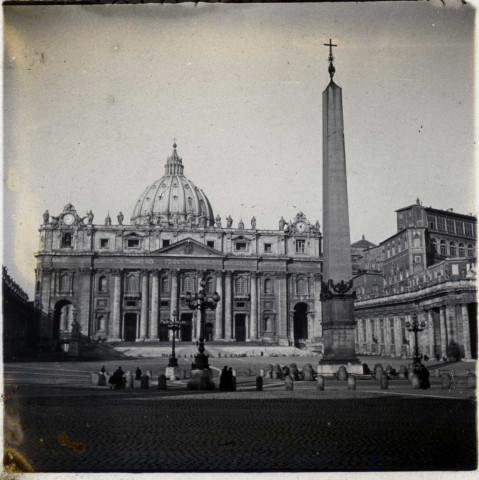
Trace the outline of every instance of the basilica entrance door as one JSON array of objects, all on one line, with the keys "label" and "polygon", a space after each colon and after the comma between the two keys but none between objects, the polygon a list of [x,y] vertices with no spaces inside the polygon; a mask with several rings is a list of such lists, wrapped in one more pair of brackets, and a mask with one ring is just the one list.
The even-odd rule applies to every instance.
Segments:
[{"label": "basilica entrance door", "polygon": [[126,313],[124,319],[124,336],[123,334],[124,341],[136,341],[137,319],[137,313]]},{"label": "basilica entrance door", "polygon": [[181,339],[182,341],[191,342],[192,340],[192,314],[190,313],[184,313],[182,314],[181,315],[181,319],[182,323],[181,326]]},{"label": "basilica entrance door", "polygon": [[294,342],[297,347],[303,340],[308,339],[308,328],[307,309],[308,307],[306,303],[302,302],[295,305],[294,311]]},{"label": "basilica entrance door", "polygon": [[211,323],[206,323],[205,326],[205,340],[208,342],[212,342],[213,340],[213,331],[214,333],[213,324]]},{"label": "basilica entrance door", "polygon": [[246,328],[245,321],[246,315],[244,314],[236,314],[235,317],[235,338],[237,342],[244,342],[246,339]]}]

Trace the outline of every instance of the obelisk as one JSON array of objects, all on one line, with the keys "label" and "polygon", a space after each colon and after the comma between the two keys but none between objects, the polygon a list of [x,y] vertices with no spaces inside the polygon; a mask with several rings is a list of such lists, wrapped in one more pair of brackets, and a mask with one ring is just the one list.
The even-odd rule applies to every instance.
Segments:
[{"label": "obelisk", "polygon": [[330,43],[325,45],[330,47],[329,66],[330,83],[323,93],[323,278],[321,290],[322,310],[322,323],[324,343],[324,354],[318,366],[318,372],[327,374],[336,373],[341,365],[344,365],[349,373],[362,373],[362,367],[355,354],[355,331],[354,304],[355,294],[352,290],[352,270],[346,166],[342,98],[341,88],[333,81],[335,70],[333,63],[332,47],[338,46]]}]

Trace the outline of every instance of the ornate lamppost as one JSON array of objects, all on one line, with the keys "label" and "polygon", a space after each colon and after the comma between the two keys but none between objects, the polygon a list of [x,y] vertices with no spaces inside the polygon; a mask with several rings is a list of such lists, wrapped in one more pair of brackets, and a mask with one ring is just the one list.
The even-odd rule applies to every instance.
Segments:
[{"label": "ornate lamppost", "polygon": [[172,339],[172,353],[169,359],[168,367],[178,367],[178,360],[175,355],[175,342],[176,334],[181,328],[182,321],[177,321],[177,313],[175,309],[172,314],[173,320],[163,321],[162,320],[161,325],[167,326],[165,327],[173,332]]},{"label": "ornate lamppost", "polygon": [[416,312],[412,314],[412,323],[408,321],[405,324],[406,329],[410,332],[414,332],[415,340],[414,363],[416,364],[421,364],[421,361],[419,353],[418,342],[418,332],[422,332],[426,327],[426,323],[423,321],[419,323]]},{"label": "ornate lamppost", "polygon": [[205,326],[206,310],[215,310],[221,298],[216,291],[210,296],[203,290],[207,283],[203,277],[200,282],[201,290],[197,293],[186,292],[184,299],[188,306],[192,310],[200,310],[200,329],[198,349],[199,353],[195,356],[195,360],[194,364],[196,369],[200,370],[209,369],[208,359],[208,355],[204,353],[205,349],[204,345],[205,335]]}]

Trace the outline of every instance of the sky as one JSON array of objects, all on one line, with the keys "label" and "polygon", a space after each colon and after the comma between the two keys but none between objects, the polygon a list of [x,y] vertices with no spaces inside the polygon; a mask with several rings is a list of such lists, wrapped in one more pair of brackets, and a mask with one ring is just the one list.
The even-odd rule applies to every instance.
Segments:
[{"label": "sky", "polygon": [[233,217],[234,225],[242,218],[247,226],[254,214],[258,228],[277,229],[280,216],[290,221],[301,210],[313,223],[322,221],[322,93],[328,83],[328,48],[323,45],[333,38],[336,71],[335,82],[342,87],[351,236],[353,242],[364,236],[377,244],[397,231],[395,210],[415,202],[418,196],[425,206],[465,213],[476,212],[474,186],[473,85],[474,10],[469,4],[432,2],[411,2],[316,4],[196,4],[4,7],[4,179],[3,262],[18,283],[32,296],[40,223],[45,209],[56,217],[70,201],[81,215],[92,208],[96,223],[103,223],[108,211],[114,220],[121,210],[129,220],[135,203],[145,188],[164,174],[164,166],[175,137],[187,177],[206,192],[216,215]]}]

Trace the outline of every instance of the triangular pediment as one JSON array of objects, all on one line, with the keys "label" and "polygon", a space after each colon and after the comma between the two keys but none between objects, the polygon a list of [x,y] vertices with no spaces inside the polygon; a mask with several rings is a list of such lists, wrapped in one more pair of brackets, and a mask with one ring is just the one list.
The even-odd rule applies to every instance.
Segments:
[{"label": "triangular pediment", "polygon": [[200,256],[221,257],[226,256],[221,252],[211,247],[209,247],[191,238],[187,238],[174,243],[153,252],[154,253],[169,255],[174,256]]}]

